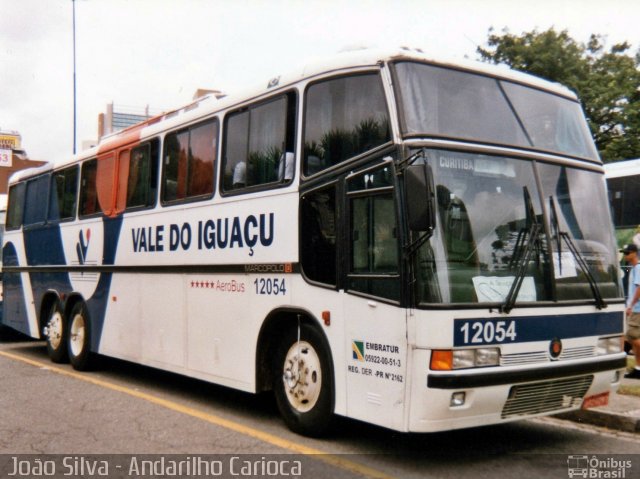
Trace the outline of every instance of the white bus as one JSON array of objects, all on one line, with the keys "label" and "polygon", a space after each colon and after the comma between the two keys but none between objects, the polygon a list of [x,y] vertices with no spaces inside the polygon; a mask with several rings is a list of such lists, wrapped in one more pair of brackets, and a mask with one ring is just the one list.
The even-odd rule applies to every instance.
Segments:
[{"label": "white bus", "polygon": [[401,431],[428,432],[500,423],[605,403],[626,362],[621,346],[624,308],[602,167],[576,97],[568,89],[530,76],[481,64],[440,60],[402,48],[391,52],[355,51],[274,79],[243,95],[205,99],[112,136],[67,163],[16,174],[11,180],[4,253],[6,324],[35,338],[45,338],[51,359],[87,369],[97,354],[120,358],[253,393],[272,390],[287,426],[301,434],[321,435],[337,414]]},{"label": "white bus", "polygon": [[636,231],[640,226],[640,159],[629,160],[610,163],[604,165],[606,179],[609,193],[609,197],[616,234],[617,241],[619,246],[632,243],[634,235],[640,231]]}]

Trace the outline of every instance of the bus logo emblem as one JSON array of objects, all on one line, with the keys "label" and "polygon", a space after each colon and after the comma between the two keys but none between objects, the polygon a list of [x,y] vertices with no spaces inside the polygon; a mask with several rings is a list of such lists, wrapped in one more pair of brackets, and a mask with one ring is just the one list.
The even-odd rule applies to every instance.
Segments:
[{"label": "bus logo emblem", "polygon": [[551,356],[552,359],[557,359],[560,355],[562,352],[563,347],[562,344],[561,340],[557,338],[554,338],[550,343],[549,348],[549,352]]},{"label": "bus logo emblem", "polygon": [[80,265],[85,265],[86,255],[88,250],[91,234],[91,230],[87,228],[86,233],[86,242],[85,239],[85,232],[82,230],[80,230],[78,243],[76,245],[76,251],[78,256],[78,260]]},{"label": "bus logo emblem", "polygon": [[364,342],[362,341],[352,341],[352,347],[353,359],[360,361],[360,362],[364,362],[364,350],[365,352],[364,346]]}]

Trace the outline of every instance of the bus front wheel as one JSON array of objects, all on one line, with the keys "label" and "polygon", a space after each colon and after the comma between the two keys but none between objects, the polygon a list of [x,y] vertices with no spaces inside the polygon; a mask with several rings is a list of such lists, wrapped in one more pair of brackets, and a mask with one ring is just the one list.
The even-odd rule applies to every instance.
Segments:
[{"label": "bus front wheel", "polygon": [[91,338],[91,332],[88,312],[84,303],[80,302],[75,305],[70,313],[68,332],[68,352],[70,362],[74,369],[83,371],[91,369],[92,359],[92,354],[90,350]]},{"label": "bus front wheel", "polygon": [[321,333],[307,323],[287,331],[281,341],[274,357],[274,386],[276,401],[280,412],[289,428],[299,434],[315,437],[320,436],[327,432],[332,421],[334,396],[330,357],[326,343]]},{"label": "bus front wheel", "polygon": [[61,363],[67,361],[67,325],[60,305],[57,301],[52,305],[47,318],[47,322],[43,332],[46,337],[47,352],[52,362]]}]

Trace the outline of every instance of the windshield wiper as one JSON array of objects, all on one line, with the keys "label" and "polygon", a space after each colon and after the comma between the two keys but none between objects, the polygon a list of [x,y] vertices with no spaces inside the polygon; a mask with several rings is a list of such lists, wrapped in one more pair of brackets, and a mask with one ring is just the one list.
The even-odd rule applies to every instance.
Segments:
[{"label": "windshield wiper", "polygon": [[555,202],[552,195],[549,197],[552,223],[554,229],[557,246],[559,273],[562,274],[561,246],[563,239],[578,265],[583,272],[588,282],[594,298],[597,309],[605,309],[607,305],[602,296],[596,280],[591,272],[585,259],[580,253],[570,235],[566,232],[560,230]]},{"label": "windshield wiper", "polygon": [[530,195],[526,185],[523,189],[524,200],[526,207],[526,217],[528,228],[522,228],[519,233],[516,242],[513,255],[509,264],[509,268],[517,267],[516,275],[510,289],[504,302],[499,308],[500,312],[508,313],[513,309],[519,292],[526,275],[527,269],[535,247],[539,252],[541,246],[540,241],[540,235],[542,231],[542,227],[538,221],[534,210]]}]

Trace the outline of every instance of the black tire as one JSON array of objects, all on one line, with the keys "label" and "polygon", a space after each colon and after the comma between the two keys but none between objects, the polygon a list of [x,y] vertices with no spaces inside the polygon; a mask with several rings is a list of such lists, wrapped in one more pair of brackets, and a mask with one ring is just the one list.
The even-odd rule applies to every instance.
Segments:
[{"label": "black tire", "polygon": [[52,362],[57,363],[68,362],[67,341],[67,322],[65,318],[59,302],[55,301],[52,305],[47,316],[44,332],[46,339],[47,351],[48,355]]},{"label": "black tire", "polygon": [[288,329],[281,339],[273,359],[272,368],[274,393],[279,410],[286,424],[292,431],[306,436],[317,437],[324,435],[330,430],[333,421],[334,397],[334,387],[332,365],[326,342],[321,332],[309,324],[301,324],[298,343],[298,327]]},{"label": "black tire", "polygon": [[86,371],[92,368],[94,361],[94,356],[91,351],[91,330],[89,317],[87,308],[83,302],[75,304],[68,319],[68,327],[67,340],[69,360],[74,369],[81,371]]}]

